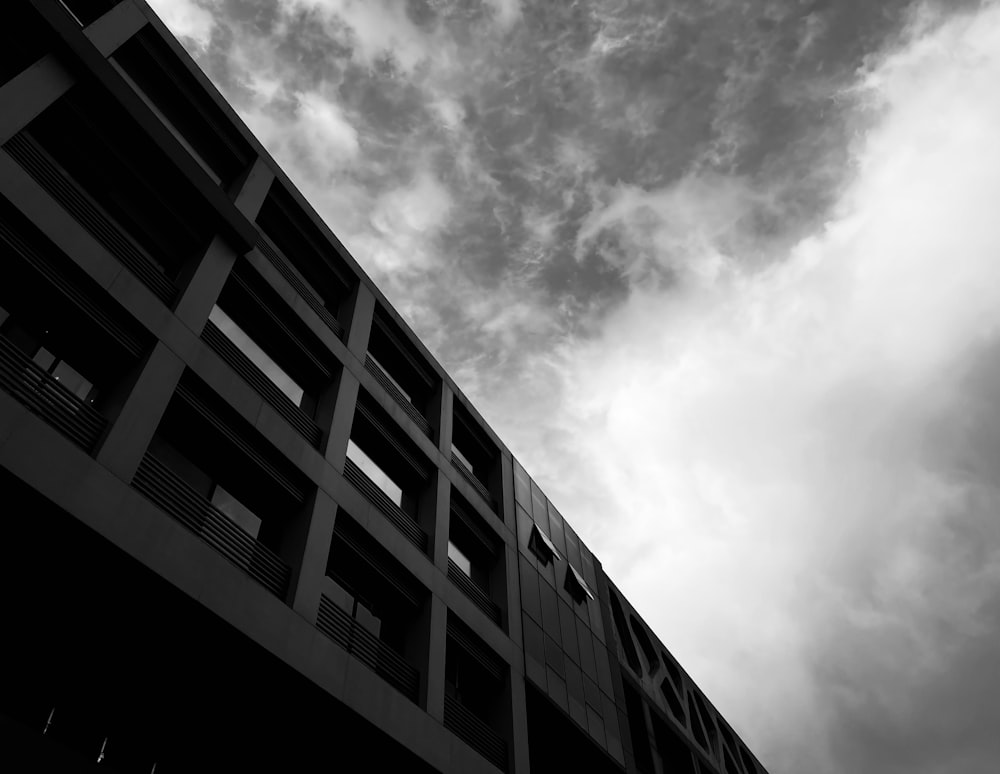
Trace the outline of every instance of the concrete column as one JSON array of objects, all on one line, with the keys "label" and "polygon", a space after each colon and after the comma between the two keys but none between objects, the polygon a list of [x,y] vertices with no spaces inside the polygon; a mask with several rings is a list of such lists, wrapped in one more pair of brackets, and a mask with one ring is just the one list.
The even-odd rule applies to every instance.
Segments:
[{"label": "concrete column", "polygon": [[246,173],[243,179],[238,183],[234,201],[236,208],[246,216],[248,220],[255,221],[270,189],[275,176],[269,165],[262,158],[257,157]]},{"label": "concrete column", "polygon": [[[337,384],[330,394],[322,399],[318,416],[327,415],[332,417],[326,430],[326,444],[324,450],[325,459],[335,470],[342,473],[344,469],[347,447],[351,432],[359,388],[359,381],[348,369],[342,368]],[[331,410],[329,406],[330,402],[334,403]]]},{"label": "concrete column", "polygon": [[337,503],[321,489],[317,489],[311,503],[304,508],[304,514],[289,528],[282,554],[292,565],[292,579],[290,592],[292,608],[310,622],[316,621],[337,510]]},{"label": "concrete column", "polygon": [[103,56],[108,57],[118,48],[126,42],[144,27],[147,20],[138,7],[131,2],[120,2],[84,30],[85,35]]},{"label": "concrete column", "polygon": [[450,480],[435,466],[433,476],[436,480],[436,491],[435,516],[432,534],[433,538],[432,559],[435,566],[443,572],[447,573],[449,531],[450,523]]},{"label": "concrete column", "polygon": [[515,518],[515,502],[513,476],[513,460],[511,455],[502,450],[500,462],[501,477],[500,496],[500,502],[497,511],[505,526],[513,533],[517,533]]},{"label": "concrete column", "polygon": [[196,334],[200,334],[214,305],[218,298],[238,257],[236,250],[220,235],[215,235],[203,256],[192,269],[187,279],[180,282],[185,287],[174,312],[177,318]]},{"label": "concrete column", "polygon": [[[213,306],[216,302],[240,253],[230,242],[217,234],[213,239],[201,260],[191,270],[188,276],[178,283],[185,289],[175,309],[176,316],[196,333],[200,333]],[[258,157],[236,188],[235,205],[251,220],[255,218],[274,178],[274,174],[262,159]]]},{"label": "concrete column", "polygon": [[445,603],[439,596],[432,594],[428,602],[428,644],[425,663],[426,685],[424,710],[433,718],[442,724],[444,718],[445,666],[447,635],[447,609]]},{"label": "concrete column", "polygon": [[511,771],[515,774],[527,774],[530,770],[530,759],[528,743],[528,730],[526,700],[526,693],[524,676],[521,672],[510,670],[510,680],[511,740],[512,766]]},{"label": "concrete column", "polygon": [[440,393],[440,402],[438,412],[438,448],[450,465],[451,455],[453,424],[453,415],[454,393],[447,384],[442,383]]},{"label": "concrete column", "polygon": [[130,482],[157,428],[184,369],[183,361],[162,342],[158,342],[143,367],[117,418],[112,425],[97,455],[97,461],[125,482]]},{"label": "concrete column", "polygon": [[348,303],[349,323],[347,327],[347,348],[363,363],[366,355],[374,313],[375,301],[373,293],[363,282],[359,282],[355,291]]},{"label": "concrete column", "polygon": [[64,94],[76,82],[76,78],[67,66],[52,54],[48,54],[0,87],[0,144],[4,143],[20,131]]}]

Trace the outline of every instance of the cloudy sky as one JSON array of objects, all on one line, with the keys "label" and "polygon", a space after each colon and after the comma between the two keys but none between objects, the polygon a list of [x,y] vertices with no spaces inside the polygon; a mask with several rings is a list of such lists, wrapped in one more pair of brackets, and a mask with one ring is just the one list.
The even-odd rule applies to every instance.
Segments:
[{"label": "cloudy sky", "polygon": [[413,0],[152,0],[153,6],[602,560],[610,575],[774,774],[995,774],[1000,764],[1000,96],[1000,3],[971,0]]}]

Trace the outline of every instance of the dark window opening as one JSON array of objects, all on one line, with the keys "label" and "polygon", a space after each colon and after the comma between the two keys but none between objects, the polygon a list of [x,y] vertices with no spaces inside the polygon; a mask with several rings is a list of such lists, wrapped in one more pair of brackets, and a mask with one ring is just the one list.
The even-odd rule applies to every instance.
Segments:
[{"label": "dark window opening", "polygon": [[594,600],[594,595],[579,572],[571,565],[567,563],[567,567],[564,585],[564,587],[576,604],[585,604],[588,600]]},{"label": "dark window opening", "polygon": [[625,705],[633,751],[638,771],[650,773],[654,771],[654,767],[645,718],[642,698],[626,681],[623,686],[625,698]]},{"label": "dark window opening", "polygon": [[653,733],[658,754],[662,763],[662,771],[674,774],[696,774],[693,752],[683,738],[674,731],[654,712],[651,716],[653,728]]},{"label": "dark window opening", "polygon": [[244,139],[231,127],[231,123],[198,82],[154,31],[148,29],[140,32],[118,49],[110,60],[123,78],[180,143],[214,181],[225,186],[232,182],[246,166],[252,154]]},{"label": "dark window opening", "polygon": [[539,528],[537,524],[533,524],[529,538],[528,547],[529,549],[543,565],[547,565],[559,557],[559,553],[552,542],[544,532]]},{"label": "dark window opening", "polygon": [[[176,278],[190,261],[202,255],[214,231],[210,213],[202,207],[190,184],[149,137],[141,131],[128,114],[96,84],[84,82],[75,86],[29,125],[24,137],[36,148],[32,152],[60,176],[68,177],[78,196],[83,195],[132,238],[144,254],[143,259],[171,279]],[[94,224],[92,215],[78,215],[74,209],[74,216],[100,239],[110,239]]]},{"label": "dark window opening", "polygon": [[495,600],[505,600],[506,585],[503,561],[503,546],[499,537],[475,513],[471,507],[457,492],[453,491],[450,512],[448,554],[449,560],[448,575],[464,594],[470,598],[496,624],[501,624],[501,608]]},{"label": "dark window opening", "polygon": [[659,689],[666,702],[671,715],[682,725],[686,725],[686,715],[677,694],[676,690],[668,679],[665,676],[660,682]]},{"label": "dark window opening", "polygon": [[59,0],[59,2],[71,17],[81,26],[87,26],[99,18],[116,4],[118,0]]},{"label": "dark window opening", "polygon": [[436,393],[437,380],[415,346],[411,344],[405,334],[383,313],[376,310],[369,340],[366,362],[366,368],[425,434],[430,435],[431,429],[427,418],[430,401]]},{"label": "dark window opening", "polygon": [[478,425],[467,410],[461,405],[456,396],[453,413],[452,450],[452,463],[463,477],[492,508],[496,508],[498,484],[499,451],[489,437]]},{"label": "dark window opening", "polygon": [[335,247],[336,242],[330,239],[295,202],[293,197],[276,182],[272,187],[255,220],[263,236],[258,245],[264,255],[282,274],[326,324],[339,335],[350,321],[340,317],[347,314],[345,302],[357,283],[357,279]]},{"label": "dark window opening", "polygon": [[421,550],[426,550],[428,533],[433,527],[433,505],[429,483],[431,470],[429,463],[418,448],[396,430],[395,423],[363,392],[357,403],[348,446],[345,476]]},{"label": "dark window opening", "polygon": [[418,670],[413,666],[423,649],[426,632],[420,623],[428,593],[400,563],[361,526],[342,510],[337,515],[326,571],[328,583],[323,592],[326,599],[357,624],[349,627],[336,623],[337,613],[328,609],[322,616],[321,628],[346,649],[414,700],[419,683]]},{"label": "dark window opening", "polygon": [[28,3],[9,3],[4,9],[4,24],[0,26],[0,75],[5,83],[36,62],[53,47],[54,37],[51,30],[34,9]]},{"label": "dark window opening", "polygon": [[506,663],[498,656],[470,629],[449,612],[446,651],[445,680],[446,695],[454,700],[497,733],[503,733],[506,722],[503,698],[506,685]]},{"label": "dark window opening", "polygon": [[659,667],[659,661],[652,643],[643,625],[633,613],[629,618],[630,625],[644,657],[647,665],[647,674],[652,675],[658,671]]},{"label": "dark window opening", "polygon": [[610,604],[617,638],[629,667],[637,676],[641,676],[641,665],[619,600],[615,592],[610,593]]}]

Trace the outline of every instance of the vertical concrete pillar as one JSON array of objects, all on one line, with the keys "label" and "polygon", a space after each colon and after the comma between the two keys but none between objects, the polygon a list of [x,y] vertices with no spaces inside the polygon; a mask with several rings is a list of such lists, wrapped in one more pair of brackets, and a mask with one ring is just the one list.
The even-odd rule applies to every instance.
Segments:
[{"label": "vertical concrete pillar", "polygon": [[347,314],[349,321],[347,332],[347,347],[363,364],[366,354],[374,315],[375,301],[373,293],[363,282],[359,282],[348,303]]},{"label": "vertical concrete pillar", "polygon": [[428,602],[428,631],[427,650],[425,663],[426,685],[424,710],[432,717],[440,723],[444,721],[445,666],[447,635],[447,609],[443,599],[432,593]]},{"label": "vertical concrete pillar", "polygon": [[130,482],[152,438],[183,371],[184,365],[180,358],[162,342],[158,342],[143,367],[117,418],[112,425],[97,455],[97,461],[125,482]]},{"label": "vertical concrete pillar", "polygon": [[442,382],[440,393],[440,398],[438,410],[438,448],[444,456],[446,464],[450,465],[451,455],[453,424],[453,415],[454,393],[448,384]]},{"label": "vertical concrete pillar", "polygon": [[360,384],[356,376],[346,368],[342,368],[341,373],[336,385],[321,401],[320,409],[317,413],[318,420],[321,416],[330,416],[325,433],[326,441],[324,452],[325,460],[337,471],[343,473],[346,457],[346,453],[351,431]]},{"label": "vertical concrete pillar", "polygon": [[450,523],[450,481],[439,468],[435,467],[433,476],[436,480],[435,514],[432,534],[433,538],[432,560],[435,566],[443,572],[447,573],[449,531]]},{"label": "vertical concrete pillar", "polygon": [[196,334],[200,334],[221,292],[238,257],[238,253],[224,238],[217,234],[211,241],[202,258],[193,266],[185,282],[181,279],[184,289],[175,309],[175,316]]},{"label": "vertical concrete pillar", "polygon": [[323,489],[318,489],[311,503],[305,507],[302,517],[290,526],[282,554],[292,565],[292,578],[290,596],[292,608],[310,622],[316,621],[330,545],[332,540],[338,504]]},{"label": "vertical concrete pillar", "polygon": [[251,221],[255,221],[274,179],[275,175],[268,164],[259,156],[250,166],[243,178],[236,183],[234,201],[235,206]]},{"label": "vertical concrete pillar", "polygon": [[528,730],[525,681],[523,673],[512,669],[510,676],[511,741],[512,764],[511,771],[515,774],[527,774],[530,770],[530,760],[528,742]]}]

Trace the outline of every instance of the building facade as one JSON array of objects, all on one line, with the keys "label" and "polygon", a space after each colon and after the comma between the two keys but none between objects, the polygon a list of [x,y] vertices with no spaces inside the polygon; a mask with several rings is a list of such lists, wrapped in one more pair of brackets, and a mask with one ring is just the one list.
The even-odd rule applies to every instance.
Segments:
[{"label": "building facade", "polygon": [[142,0],[11,0],[0,35],[0,478],[6,535],[0,543],[5,634],[0,699],[4,760],[16,770],[145,772],[358,770],[432,772],[540,772],[567,765],[589,772],[764,774],[765,770],[602,571],[600,563]]}]

